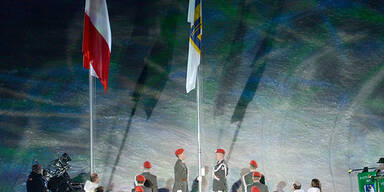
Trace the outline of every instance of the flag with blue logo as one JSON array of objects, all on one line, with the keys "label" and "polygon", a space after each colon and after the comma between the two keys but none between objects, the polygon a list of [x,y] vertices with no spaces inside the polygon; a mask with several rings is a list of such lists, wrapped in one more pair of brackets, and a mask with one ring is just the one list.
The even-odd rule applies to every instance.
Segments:
[{"label": "flag with blue logo", "polygon": [[375,184],[368,184],[370,185],[365,185],[364,188],[365,188],[365,192],[375,192],[376,191],[374,185]]},{"label": "flag with blue logo", "polygon": [[201,50],[202,28],[202,15],[201,0],[190,0],[189,5],[188,19],[186,20],[190,23],[191,29],[190,27],[189,43],[188,64],[187,68],[186,89],[187,93],[194,89],[196,85],[196,80],[198,71],[198,67],[200,63]]}]

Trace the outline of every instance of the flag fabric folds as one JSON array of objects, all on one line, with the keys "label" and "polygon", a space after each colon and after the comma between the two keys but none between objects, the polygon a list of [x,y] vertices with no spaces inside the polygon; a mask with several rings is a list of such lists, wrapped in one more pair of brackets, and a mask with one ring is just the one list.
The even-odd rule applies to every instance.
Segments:
[{"label": "flag fabric folds", "polygon": [[188,64],[187,68],[186,89],[187,93],[194,89],[196,85],[196,80],[198,71],[198,67],[200,63],[201,50],[202,28],[202,15],[201,0],[190,0],[188,17],[187,21],[189,22],[191,27],[190,31],[189,42]]},{"label": "flag fabric folds", "polygon": [[83,54],[83,67],[89,69],[92,75],[98,78],[101,82],[104,87],[106,93],[107,91],[108,73],[110,61],[111,49],[111,32],[107,7],[106,0],[86,0],[85,7],[84,21],[83,42],[83,46],[82,50]]}]

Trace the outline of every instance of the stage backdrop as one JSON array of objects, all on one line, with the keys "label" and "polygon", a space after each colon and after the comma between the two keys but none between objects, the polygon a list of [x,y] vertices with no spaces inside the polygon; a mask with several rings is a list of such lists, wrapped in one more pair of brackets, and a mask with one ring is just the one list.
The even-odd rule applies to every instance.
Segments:
[{"label": "stage backdrop", "polygon": [[[201,100],[203,163],[209,169],[207,191],[211,190],[211,170],[215,162],[215,148],[227,149],[230,187],[239,177],[240,169],[247,167],[251,158],[257,161],[271,191],[275,190],[278,183],[287,183],[285,190],[290,191],[292,181],[299,180],[307,190],[312,178],[319,178],[326,192],[358,191],[356,174],[348,175],[347,169],[374,166],[380,156],[384,156],[384,2],[371,0],[305,0],[209,0],[203,2],[203,31],[201,68],[202,86]],[[190,183],[197,175],[197,133],[196,92],[185,93],[189,25],[187,20],[188,0],[115,0],[108,3],[112,35],[112,52],[107,96],[100,82],[96,85],[95,124],[95,146],[96,170],[101,176],[102,186],[113,186],[114,191],[130,191],[135,176],[142,171],[142,163],[147,160],[152,161],[154,173],[159,177],[159,187],[164,187],[173,176],[174,149],[184,147],[187,155],[186,163],[190,169]],[[82,41],[84,1],[21,1],[3,0],[0,4],[2,21],[0,55],[0,191],[25,191],[25,181],[35,159],[44,166],[65,151],[72,157],[71,177],[89,171],[89,140],[88,71],[82,68]]]}]

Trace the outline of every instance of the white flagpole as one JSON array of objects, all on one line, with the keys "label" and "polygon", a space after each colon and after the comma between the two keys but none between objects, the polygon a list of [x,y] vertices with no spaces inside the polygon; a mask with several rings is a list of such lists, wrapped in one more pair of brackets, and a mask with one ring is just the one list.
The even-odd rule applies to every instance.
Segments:
[{"label": "white flagpole", "polygon": [[[201,135],[200,116],[200,75],[199,73],[200,69],[200,65],[198,65],[197,70],[197,101],[198,119],[198,147],[199,169],[199,192],[202,192],[202,174],[203,176],[202,169],[202,165],[201,152],[202,154],[201,147]],[[200,0],[200,17],[201,19],[202,20],[202,0]],[[200,59],[199,63],[201,63],[201,53],[200,55]],[[202,33],[202,26],[201,28],[201,35]],[[201,23],[203,22],[201,21]],[[201,50],[201,47],[200,48]]]},{"label": "white flagpole", "polygon": [[[203,175],[202,171],[201,152],[201,139],[200,114],[200,65],[198,65],[196,74],[197,73],[196,77],[197,87],[196,93],[197,95],[196,100],[197,98],[197,138],[199,154],[199,192],[202,192],[203,187],[203,179],[202,175]],[[203,19],[202,14],[203,5],[202,4],[202,0],[200,0],[200,18]],[[201,35],[203,32],[203,28],[201,28]],[[200,55],[200,62],[198,63],[201,63],[201,52]],[[202,20],[201,23],[203,23]],[[201,51],[201,46],[200,49]]]},{"label": "white flagpole", "polygon": [[200,114],[200,86],[199,69],[200,69],[198,65],[197,72],[196,82],[197,84],[197,95],[196,100],[197,98],[197,111],[198,129],[198,138],[197,136],[198,142],[198,167],[199,171],[198,175],[199,185],[199,192],[202,192],[202,167],[201,152],[202,154],[201,147],[201,139]]},{"label": "white flagpole", "polygon": [[89,70],[89,92],[90,110],[90,174],[94,173],[94,165],[93,142],[93,81],[92,70],[92,65],[90,65]]}]

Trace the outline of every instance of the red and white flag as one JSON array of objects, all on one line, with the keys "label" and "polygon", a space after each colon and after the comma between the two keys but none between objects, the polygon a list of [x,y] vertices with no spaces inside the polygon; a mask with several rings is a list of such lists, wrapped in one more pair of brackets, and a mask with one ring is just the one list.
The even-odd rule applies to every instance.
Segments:
[{"label": "red and white flag", "polygon": [[89,69],[92,75],[98,78],[104,86],[105,92],[107,92],[108,73],[110,60],[111,50],[111,33],[108,12],[106,0],[86,0],[85,7],[84,21],[83,44],[83,67]]}]

